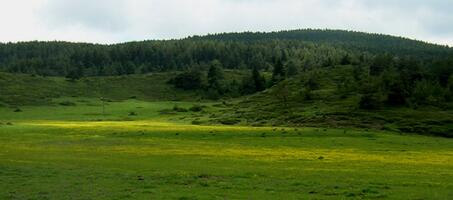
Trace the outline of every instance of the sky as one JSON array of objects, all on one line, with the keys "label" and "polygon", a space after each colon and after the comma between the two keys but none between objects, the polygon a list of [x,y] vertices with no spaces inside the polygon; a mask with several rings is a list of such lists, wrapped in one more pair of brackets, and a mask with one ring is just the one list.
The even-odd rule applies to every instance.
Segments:
[{"label": "sky", "polygon": [[272,31],[311,28],[328,29],[341,29],[394,35],[446,45],[453,46],[453,0],[0,0],[0,42],[11,42],[36,40],[45,41],[57,40],[62,41],[87,42],[107,44],[154,39],[173,39],[182,38],[193,35],[204,35],[210,33],[254,31]]}]

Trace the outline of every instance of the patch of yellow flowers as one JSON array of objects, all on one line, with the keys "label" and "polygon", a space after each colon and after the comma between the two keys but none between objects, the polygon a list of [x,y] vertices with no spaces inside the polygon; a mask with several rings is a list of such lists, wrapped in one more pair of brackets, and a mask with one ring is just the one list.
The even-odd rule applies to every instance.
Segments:
[{"label": "patch of yellow flowers", "polygon": [[[325,162],[370,162],[417,165],[417,164],[438,165],[453,167],[453,151],[389,151],[383,152],[355,149],[331,149],[284,147],[265,148],[263,147],[250,147],[242,145],[223,145],[207,142],[181,142],[181,140],[171,139],[155,139],[146,139],[155,145],[143,146],[130,145],[112,146],[101,146],[96,150],[108,152],[127,153],[145,156],[160,155],[180,155],[195,156],[218,157],[227,157],[239,159],[250,159],[264,161],[295,160],[317,160],[321,159]],[[36,121],[32,122],[21,123],[24,125],[54,127],[73,129],[119,130],[141,130],[164,131],[208,131],[212,130],[221,131],[241,131],[264,130],[271,130],[271,127],[218,126],[200,126],[167,122],[151,121],[102,121],[98,122],[56,121]]]}]

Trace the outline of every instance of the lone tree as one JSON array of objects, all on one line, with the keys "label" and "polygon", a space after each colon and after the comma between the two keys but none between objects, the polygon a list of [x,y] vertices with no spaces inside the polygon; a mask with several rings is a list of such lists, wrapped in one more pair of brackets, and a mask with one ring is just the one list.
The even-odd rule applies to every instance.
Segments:
[{"label": "lone tree", "polygon": [[224,92],[224,88],[222,84],[224,77],[222,66],[222,65],[218,60],[214,60],[211,64],[208,72],[207,79],[208,80],[207,91],[208,98],[214,99],[218,99]]},{"label": "lone tree", "polygon": [[287,80],[283,81],[282,81],[275,86],[273,92],[274,94],[277,98],[283,105],[286,108],[288,108],[288,102],[290,93],[289,89],[289,85]]},{"label": "lone tree", "polygon": [[290,59],[286,64],[286,75],[289,77],[293,77],[298,75],[299,73],[299,69],[300,69],[302,65],[300,60],[296,59]]},{"label": "lone tree", "polygon": [[259,92],[264,90],[265,88],[265,80],[263,76],[262,77],[257,67],[254,67],[253,71],[252,72],[252,78],[254,82],[255,90],[255,92]]},{"label": "lone tree", "polygon": [[279,59],[274,66],[272,77],[273,83],[275,84],[285,79],[286,75],[286,72],[283,63],[281,59]]},{"label": "lone tree", "polygon": [[262,77],[257,67],[254,67],[249,76],[244,77],[244,78],[242,81],[242,89],[241,93],[244,94],[251,94],[262,91],[265,89],[266,89],[265,84],[265,80],[263,76]]},{"label": "lone tree", "polygon": [[207,77],[208,83],[208,89],[213,89],[218,91],[221,92],[222,88],[221,82],[224,78],[223,69],[222,70],[222,65],[218,60],[214,60],[211,64],[210,68],[209,69]]}]

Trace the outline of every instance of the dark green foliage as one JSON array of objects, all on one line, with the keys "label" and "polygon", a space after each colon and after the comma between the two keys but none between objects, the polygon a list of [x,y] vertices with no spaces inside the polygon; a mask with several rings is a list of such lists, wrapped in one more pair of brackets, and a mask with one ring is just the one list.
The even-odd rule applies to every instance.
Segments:
[{"label": "dark green foliage", "polygon": [[225,93],[230,97],[237,97],[241,96],[241,85],[237,80],[233,80],[229,82],[228,82],[226,87],[225,89]]},{"label": "dark green foliage", "polygon": [[288,104],[290,92],[289,89],[288,81],[284,80],[286,81],[282,81],[275,86],[274,85],[273,92],[274,96],[279,100],[280,104],[286,108],[288,108]]},{"label": "dark green foliage", "polygon": [[78,80],[82,78],[84,74],[83,73],[83,69],[81,67],[77,67],[79,68],[72,70],[67,74],[66,78],[67,78],[72,81]]},{"label": "dark green foliage", "polygon": [[222,119],[219,121],[221,124],[228,125],[234,125],[240,123],[240,120],[238,119],[233,119],[229,118],[231,119]]},{"label": "dark green foliage", "polygon": [[244,41],[251,42],[266,41],[281,40],[302,41],[306,41],[318,43],[327,43],[336,46],[351,48],[360,51],[366,51],[374,53],[391,53],[399,56],[412,55],[419,57],[426,58],[437,56],[445,56],[451,50],[445,46],[436,45],[418,41],[399,37],[393,37],[381,34],[370,34],[352,31],[334,30],[303,29],[301,30],[292,30],[267,33],[259,32],[229,33],[208,35],[203,37],[193,37],[193,39],[201,40],[210,39],[220,41]]},{"label": "dark green foliage", "polygon": [[187,112],[189,111],[185,108],[177,106],[179,105],[174,105],[173,110],[173,111],[178,112]]},{"label": "dark green foliage", "polygon": [[222,96],[221,92],[217,89],[211,88],[207,88],[205,92],[205,96],[209,99],[213,100],[217,100],[221,98]]},{"label": "dark green foliage", "polygon": [[305,100],[312,100],[314,97],[313,91],[319,89],[320,87],[318,79],[319,79],[318,75],[316,71],[310,71],[302,76],[301,83],[301,88],[300,93],[301,97]]},{"label": "dark green foliage", "polygon": [[274,66],[272,76],[272,80],[274,84],[275,84],[285,79],[286,77],[286,71],[284,67],[283,63],[281,59],[278,59]]},{"label": "dark green foliage", "polygon": [[319,89],[320,85],[319,84],[318,78],[319,79],[318,75],[316,71],[312,71],[314,72],[307,73],[307,74],[303,76],[302,81],[303,88],[306,88],[310,90],[314,90]]},{"label": "dark green foliage", "polygon": [[174,85],[176,88],[180,88],[186,90],[193,90],[202,89],[203,85],[202,72],[198,70],[192,70],[185,72],[178,75],[169,81],[169,83]]},{"label": "dark green foliage", "polygon": [[437,61],[433,62],[429,69],[432,76],[437,79],[441,86],[445,87],[448,83],[450,77],[453,73],[453,54],[450,55],[450,56],[443,59],[435,60]]},{"label": "dark green foliage", "polygon": [[189,108],[189,111],[195,112],[199,112],[203,111],[203,106],[199,105],[193,105],[193,106]]},{"label": "dark green foliage", "polygon": [[260,73],[258,69],[259,68],[254,68],[252,72],[252,77],[254,84],[255,91],[258,92],[263,91],[265,88],[265,80],[263,76]]},{"label": "dark green foliage", "polygon": [[449,79],[449,81],[446,94],[446,100],[451,102],[452,100],[453,102],[453,75],[451,75]]},{"label": "dark green foliage", "polygon": [[367,94],[362,94],[362,96],[360,98],[359,106],[361,109],[365,109],[369,110],[376,109],[381,107],[381,102],[380,97],[378,94],[374,93],[365,93]]},{"label": "dark green foliage", "polygon": [[377,76],[381,74],[386,69],[392,66],[393,65],[393,61],[391,56],[387,54],[382,54],[378,55],[374,58],[372,63],[370,66],[369,70],[369,74],[373,76]]},{"label": "dark green foliage", "polygon": [[360,81],[368,75],[367,72],[367,71],[364,66],[360,65],[354,65],[353,68],[352,75],[355,81]]},{"label": "dark green foliage", "polygon": [[218,99],[224,92],[224,87],[222,83],[224,79],[223,68],[222,70],[222,65],[218,60],[214,60],[211,64],[211,65],[208,71],[207,78],[208,83],[207,88],[207,92],[208,98],[213,99]]},{"label": "dark green foliage", "polygon": [[302,65],[300,61],[301,60],[295,59],[291,59],[287,62],[286,67],[287,77],[293,77],[298,75]]},{"label": "dark green foliage", "polygon": [[381,94],[379,90],[379,82],[376,78],[370,77],[369,78],[362,81],[359,89],[360,95],[359,108],[368,110],[380,108],[382,104],[382,99]]},{"label": "dark green foliage", "polygon": [[[343,31],[321,30],[297,30],[268,33],[239,33],[212,35],[201,37],[193,37],[180,40],[131,42],[113,45],[104,45],[80,43],[56,42],[27,42],[0,44],[0,71],[35,74],[45,76],[66,76],[75,78],[85,76],[125,75],[135,73],[145,73],[163,71],[178,70],[182,71],[197,65],[205,66],[215,60],[219,60],[225,69],[249,69],[270,70],[269,66],[281,65],[276,60],[281,60],[283,65],[291,63],[292,59],[300,60],[304,70],[314,66],[330,66],[340,63],[353,63],[353,58],[358,58],[359,62],[367,62],[367,54],[382,54],[387,53],[401,57],[410,55],[422,60],[431,60],[444,57],[450,52],[450,48],[407,39],[382,35]],[[290,70],[293,66],[287,65],[289,76],[293,74]],[[373,66],[378,68],[371,72],[378,73],[381,66]],[[445,82],[439,81],[443,87]]]},{"label": "dark green foliage", "polygon": [[347,65],[351,64],[351,59],[347,53],[345,56],[344,55],[340,63],[342,65]]},{"label": "dark green foliage", "polygon": [[440,85],[439,83],[427,80],[416,81],[414,88],[411,100],[414,104],[419,105],[439,105],[443,103],[445,99],[444,100],[445,91]]},{"label": "dark green foliage", "polygon": [[385,100],[386,104],[396,106],[405,105],[406,103],[406,98],[408,97],[409,93],[406,89],[404,85],[402,80],[400,79],[400,75],[394,68],[390,68],[386,70],[385,70],[381,76],[380,85],[375,87],[380,87],[377,89],[380,89],[382,93],[384,93],[386,99]]},{"label": "dark green foliage", "polygon": [[251,94],[265,90],[266,88],[265,84],[266,84],[265,78],[261,75],[258,69],[259,68],[254,68],[249,76],[244,77],[242,81],[242,85],[241,92],[243,94]]},{"label": "dark green foliage", "polygon": [[76,106],[77,104],[73,102],[69,101],[65,101],[58,103],[59,105],[64,106]]}]

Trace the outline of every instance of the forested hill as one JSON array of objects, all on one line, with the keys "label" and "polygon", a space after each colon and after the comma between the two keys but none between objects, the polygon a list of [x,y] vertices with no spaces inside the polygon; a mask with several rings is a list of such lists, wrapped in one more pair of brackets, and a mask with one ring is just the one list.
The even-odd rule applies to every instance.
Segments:
[{"label": "forested hill", "polygon": [[212,34],[205,36],[197,36],[191,37],[191,39],[202,40],[208,39],[222,41],[237,41],[250,42],[276,40],[294,40],[326,44],[337,45],[342,47],[355,49],[363,51],[368,51],[374,53],[391,53],[397,55],[416,55],[425,57],[434,56],[445,55],[446,52],[451,51],[449,47],[406,38],[382,34],[376,34],[352,31],[338,30],[302,29],[304,30],[296,30],[272,32],[252,32],[230,33]]},{"label": "forested hill", "polygon": [[0,71],[15,73],[25,73],[46,76],[67,76],[76,77],[136,74],[160,71],[179,71],[196,68],[206,69],[212,61],[218,61],[224,69],[254,69],[269,71],[276,65],[282,64],[295,63],[298,68],[308,69],[339,64],[344,61],[369,65],[370,60],[378,54],[386,53],[396,57],[411,57],[425,64],[444,57],[451,52],[451,48],[407,39],[382,35],[343,31],[313,30],[300,30],[268,33],[236,33],[191,37],[179,40],[151,41],[132,42],[112,45],[60,42],[27,42],[0,44]]}]

